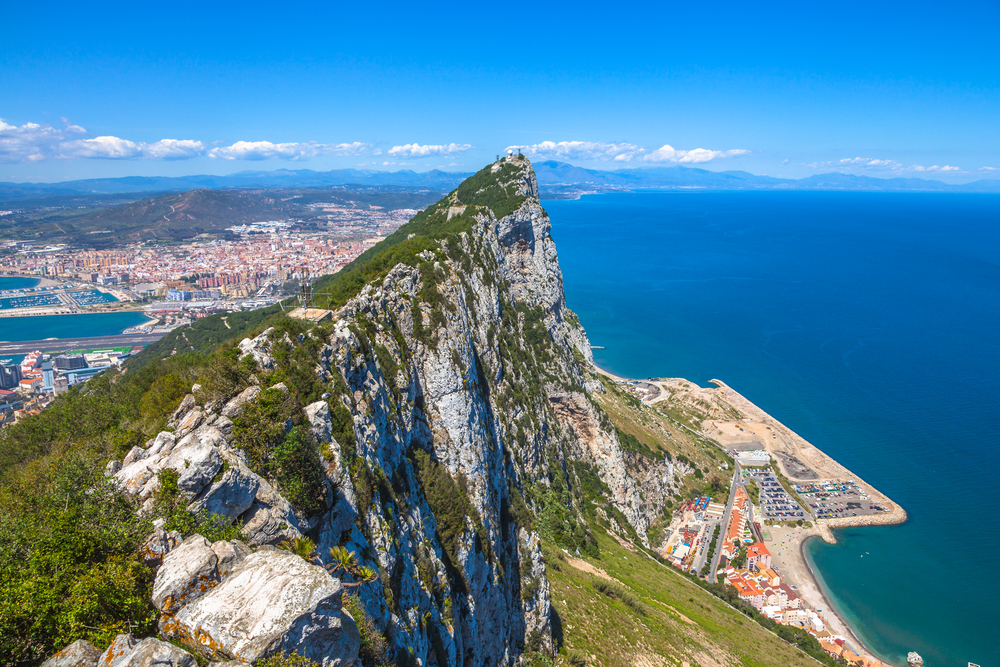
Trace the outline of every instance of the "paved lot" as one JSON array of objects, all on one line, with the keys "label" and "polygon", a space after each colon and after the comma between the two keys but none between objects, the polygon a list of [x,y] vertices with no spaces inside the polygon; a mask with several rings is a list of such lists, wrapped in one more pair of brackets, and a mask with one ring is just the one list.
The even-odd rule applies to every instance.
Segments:
[{"label": "paved lot", "polygon": [[854,481],[833,480],[829,481],[794,485],[795,490],[809,505],[816,518],[835,518],[872,515],[889,511],[889,509],[872,502],[871,498],[860,489]]},{"label": "paved lot", "polygon": [[807,513],[785,490],[769,468],[748,469],[748,476],[753,478],[757,484],[760,491],[759,500],[761,512],[766,520],[781,521],[794,521],[807,518]]}]

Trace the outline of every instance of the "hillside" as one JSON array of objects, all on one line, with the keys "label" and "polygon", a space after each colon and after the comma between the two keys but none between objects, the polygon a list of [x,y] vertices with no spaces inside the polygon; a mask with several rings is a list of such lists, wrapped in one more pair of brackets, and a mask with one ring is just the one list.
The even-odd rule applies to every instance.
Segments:
[{"label": "hillside", "polygon": [[436,201],[441,196],[438,192],[414,187],[351,185],[325,189],[229,190],[200,189],[133,200],[124,195],[93,195],[71,194],[53,195],[6,205],[16,209],[13,214],[0,218],[0,239],[31,239],[45,243],[69,243],[79,247],[107,248],[140,241],[176,242],[193,238],[199,234],[225,235],[227,226],[275,219],[313,222],[321,212],[307,206],[316,202],[329,202],[344,205],[373,205],[388,209],[422,208]]},{"label": "hillside", "polygon": [[[663,566],[651,550],[674,501],[720,484],[713,472],[726,456],[678,425],[693,417],[680,406],[645,407],[596,373],[586,333],[565,300],[557,254],[530,161],[516,156],[489,165],[336,275],[318,281],[314,293],[336,311],[333,321],[315,325],[275,313],[207,318],[152,345],[119,375],[101,377],[57,400],[52,408],[0,433],[0,546],[0,652],[6,664],[34,664],[77,639],[120,653],[159,652],[163,664],[194,666],[194,661],[254,660],[291,651],[324,665],[815,665],[818,661],[786,641],[730,592]],[[813,639],[788,627],[779,632],[829,665]]]}]

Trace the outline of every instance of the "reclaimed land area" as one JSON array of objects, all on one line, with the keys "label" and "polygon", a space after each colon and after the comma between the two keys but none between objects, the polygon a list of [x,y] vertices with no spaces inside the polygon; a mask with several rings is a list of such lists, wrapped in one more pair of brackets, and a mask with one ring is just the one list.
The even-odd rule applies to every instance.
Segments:
[{"label": "reclaimed land area", "polygon": [[[860,526],[900,524],[907,520],[905,509],[720,380],[712,380],[713,387],[706,388],[682,378],[660,378],[638,381],[625,379],[596,367],[599,373],[615,383],[604,382],[606,387],[614,386],[619,391],[609,391],[598,399],[620,428],[651,442],[663,438],[664,450],[672,449],[671,444],[686,439],[688,452],[692,446],[708,455],[712,449],[725,452],[758,449],[767,450],[773,465],[790,485],[853,480],[872,502],[884,507],[885,511],[865,515],[818,519],[807,513],[808,522],[771,522],[765,529],[770,539],[765,542],[782,577],[796,586],[796,591],[810,608],[818,610],[831,631],[846,637],[853,636],[870,654],[875,655],[832,605],[805,553],[807,540],[818,537],[831,544],[837,543],[832,529]],[[616,417],[625,418],[641,402],[625,391],[637,386],[646,398],[642,403],[643,422],[622,423]],[[794,494],[808,512],[809,508],[802,498]]]}]

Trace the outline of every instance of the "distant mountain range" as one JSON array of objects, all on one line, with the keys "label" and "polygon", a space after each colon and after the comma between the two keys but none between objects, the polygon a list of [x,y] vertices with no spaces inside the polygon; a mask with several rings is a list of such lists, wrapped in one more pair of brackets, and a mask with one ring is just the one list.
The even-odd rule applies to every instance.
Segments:
[{"label": "distant mountain range", "polygon": [[[743,171],[717,172],[685,166],[630,168],[611,171],[588,169],[557,161],[541,161],[534,164],[539,184],[553,195],[590,191],[656,188],[762,189],[975,192],[1000,192],[1000,179],[986,179],[960,185],[947,184],[941,181],[917,178],[880,178],[839,173],[819,174],[800,179],[787,179],[756,175]],[[421,188],[439,192],[453,189],[472,172],[421,171],[406,170],[392,172],[351,169],[325,171],[283,169],[269,172],[242,172],[226,176],[201,175],[177,177],[132,177],[91,179],[54,183],[0,183],[0,201],[13,201],[73,193],[102,194],[172,192],[196,189],[268,188],[321,188],[346,185],[369,186],[399,186]]]},{"label": "distant mountain range", "polygon": [[632,189],[682,187],[721,189],[871,190],[886,191],[1000,192],[1000,179],[983,180],[961,185],[954,185],[935,180],[912,178],[879,178],[840,173],[819,174],[800,179],[787,179],[756,175],[743,171],[730,171],[718,172],[683,166],[636,168],[607,171],[587,169],[556,161],[543,161],[534,164],[539,183],[548,186],[593,186],[597,188]]}]

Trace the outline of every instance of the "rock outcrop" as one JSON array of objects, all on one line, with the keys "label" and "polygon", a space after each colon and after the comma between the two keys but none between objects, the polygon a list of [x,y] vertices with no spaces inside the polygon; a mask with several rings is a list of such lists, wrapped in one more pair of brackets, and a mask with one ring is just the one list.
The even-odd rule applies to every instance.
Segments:
[{"label": "rock outcrop", "polygon": [[129,634],[118,636],[104,653],[100,655],[96,663],[97,667],[197,667],[198,663],[191,654],[173,645],[155,638],[148,638],[138,641]]},{"label": "rock outcrop", "polygon": [[[357,655],[358,633],[354,619],[340,607],[344,587],[323,568],[267,546],[310,534],[322,565],[333,547],[344,546],[378,574],[377,581],[351,588],[363,609],[397,654],[440,665],[515,665],[525,652],[548,652],[553,646],[549,589],[538,535],[526,515],[550,502],[560,502],[577,528],[550,527],[550,540],[574,550],[586,529],[573,490],[580,486],[575,461],[592,466],[609,490],[609,499],[642,536],[655,514],[668,468],[652,461],[632,473],[613,425],[586,393],[601,386],[585,369],[592,356],[586,334],[566,304],[550,222],[539,202],[537,184],[527,159],[509,158],[492,165],[424,213],[421,224],[464,225],[460,231],[429,242],[362,289],[337,311],[333,323],[294,338],[273,328],[239,343],[240,363],[258,366],[250,384],[203,404],[200,390],[186,396],[169,421],[170,428],[108,469],[127,492],[154,510],[164,470],[176,472],[177,491],[191,510],[241,524],[246,543],[214,543],[194,535],[181,544],[161,529],[148,540],[148,563],[161,563],[152,597],[163,614],[160,630],[211,660],[252,660],[277,650],[294,650],[327,665],[351,665]],[[234,423],[278,392],[292,395],[283,383],[262,392],[261,386],[293,351],[308,349],[324,398],[304,406],[283,426],[286,433],[296,422],[320,448],[324,510],[296,513],[274,478],[234,445]]]},{"label": "rock outcrop", "polygon": [[42,667],[95,667],[100,657],[102,652],[95,647],[90,642],[81,639],[72,643],[42,663]]},{"label": "rock outcrop", "polygon": [[228,575],[220,575],[213,545],[199,537],[190,538],[164,561],[154,587],[154,599],[164,612],[160,625],[163,635],[182,642],[192,650],[213,661],[238,660],[249,663],[275,652],[295,652],[327,667],[350,667],[357,659],[360,640],[355,620],[342,608],[343,585],[321,567],[310,564],[294,554],[266,547],[242,559]]}]

